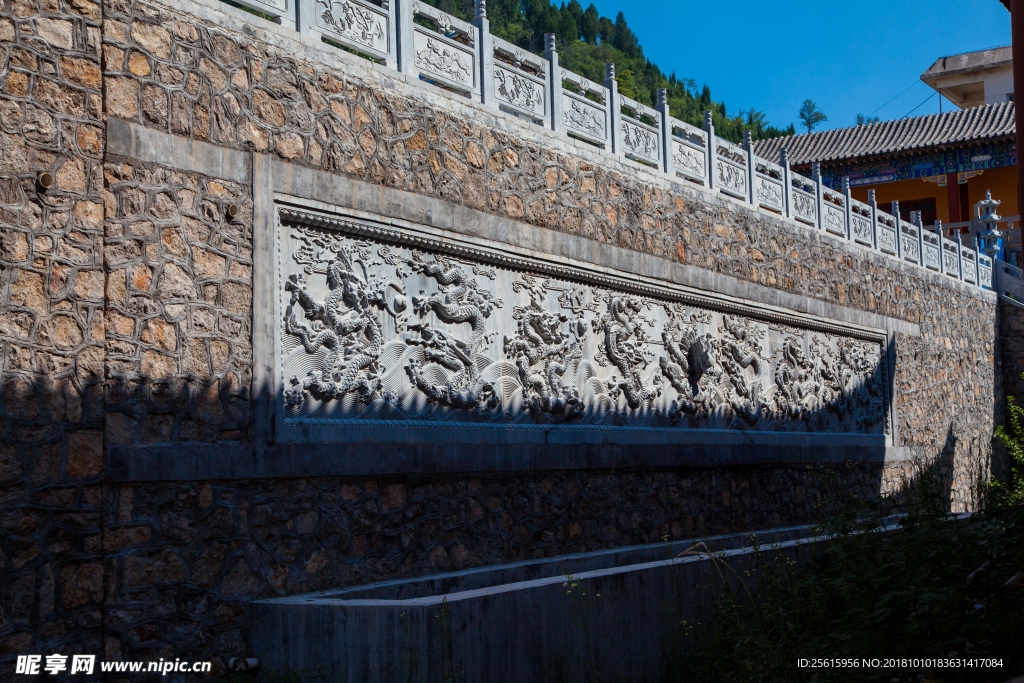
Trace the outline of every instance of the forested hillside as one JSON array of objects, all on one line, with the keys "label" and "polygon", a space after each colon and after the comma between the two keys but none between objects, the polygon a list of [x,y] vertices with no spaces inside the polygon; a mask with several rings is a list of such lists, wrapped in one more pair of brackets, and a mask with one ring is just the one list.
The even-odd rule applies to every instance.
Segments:
[{"label": "forested hillside", "polygon": [[[639,39],[630,29],[623,13],[619,12],[615,20],[600,15],[592,3],[585,10],[578,0],[556,6],[545,0],[487,0],[487,14],[493,34],[537,54],[543,53],[545,33],[556,33],[560,66],[598,82],[604,81],[604,63],[615,63],[619,92],[649,106],[655,106],[657,88],[667,88],[671,115],[699,127],[703,122],[703,111],[712,110],[717,135],[739,143],[745,130],[751,130],[755,140],[794,134],[793,124],[782,130],[769,125],[763,113],[753,108],[728,116],[725,102],[715,102],[706,83],[699,90],[695,79],[678,77],[674,72],[667,77],[658,66],[645,58]],[[469,22],[474,12],[472,0],[425,0],[429,4]]]}]

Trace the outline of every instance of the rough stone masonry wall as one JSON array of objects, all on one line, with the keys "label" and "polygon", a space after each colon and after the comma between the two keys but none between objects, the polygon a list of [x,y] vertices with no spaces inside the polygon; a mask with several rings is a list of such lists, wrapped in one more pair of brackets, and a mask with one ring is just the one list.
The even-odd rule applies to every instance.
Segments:
[{"label": "rough stone masonry wall", "polygon": [[1002,299],[999,304],[999,329],[1001,358],[1003,369],[1004,390],[1006,395],[1015,397],[1020,406],[1024,400],[1024,306],[1015,305]]},{"label": "rough stone masonry wall", "polygon": [[[478,109],[455,103],[441,110],[400,82],[387,83],[352,57],[305,60],[311,49],[238,26],[237,11],[214,23],[161,5],[115,0],[100,7],[85,0],[5,0],[0,18],[0,195],[4,430],[0,451],[0,672],[18,652],[102,652],[110,659],[174,656],[202,659],[244,652],[247,600],[369,580],[674,538],[700,532],[770,527],[814,520],[826,504],[848,493],[885,493],[907,472],[905,466],[690,468],[662,471],[381,477],[124,484],[103,480],[103,444],[209,440],[251,441],[252,188],[223,179],[105,154],[103,119],[113,116],[178,136],[279,158],[657,255],[782,290],[921,324],[921,338],[896,337],[898,426],[901,442],[933,458],[954,478],[954,506],[969,507],[971,485],[987,461],[993,416],[994,306],[985,299],[909,266],[667,183],[628,166],[554,143],[513,124],[485,125]],[[34,180],[41,169],[55,173],[56,188],[40,194]],[[224,215],[230,202],[242,207],[236,220]]]}]

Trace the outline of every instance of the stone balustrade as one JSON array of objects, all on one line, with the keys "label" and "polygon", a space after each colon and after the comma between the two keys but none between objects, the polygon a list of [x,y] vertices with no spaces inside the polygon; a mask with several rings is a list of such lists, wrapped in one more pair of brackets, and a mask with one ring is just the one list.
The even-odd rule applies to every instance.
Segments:
[{"label": "stone balustrade", "polygon": [[982,287],[991,288],[992,261],[974,245],[958,244],[926,230],[919,221],[902,221],[895,202],[891,214],[878,207],[872,192],[867,205],[852,198],[847,177],[838,190],[823,183],[819,165],[814,165],[811,179],[790,170],[784,149],[779,164],[755,156],[749,131],[740,146],[715,135],[711,112],[705,112],[703,130],[671,117],[665,91],[659,90],[656,109],[619,94],[613,64],[607,64],[603,85],[560,67],[554,34],[546,34],[544,56],[534,55],[490,33],[485,0],[476,0],[472,25],[418,0],[269,0],[237,0],[242,5],[333,46],[347,50],[451,92],[452,96],[471,98],[497,110],[593,145],[610,156],[635,161],[651,170],[685,180],[863,246]]}]

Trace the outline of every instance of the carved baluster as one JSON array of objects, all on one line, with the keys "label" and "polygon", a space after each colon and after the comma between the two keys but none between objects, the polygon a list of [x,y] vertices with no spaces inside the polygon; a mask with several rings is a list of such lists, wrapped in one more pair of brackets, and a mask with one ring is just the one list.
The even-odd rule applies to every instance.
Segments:
[{"label": "carved baluster", "polygon": [[902,231],[901,218],[898,201],[892,201],[892,213],[895,218],[896,234],[896,254],[899,259],[903,259],[902,246]]},{"label": "carved baluster", "polygon": [[918,247],[918,263],[924,267],[924,245],[923,236],[924,228],[923,224],[922,213],[918,211],[914,222],[917,227]]},{"label": "carved baluster", "polygon": [[555,33],[546,33],[545,38],[545,50],[542,56],[549,62],[548,75],[549,98],[550,104],[551,130],[565,132],[563,117],[562,76],[557,55]]},{"label": "carved baluster", "polygon": [[481,101],[487,105],[498,108],[497,102],[494,97],[494,74],[493,61],[494,57],[493,42],[486,13],[486,0],[475,0],[475,14],[472,23],[477,29],[479,36],[478,40],[481,95]]},{"label": "carved baluster", "polygon": [[942,225],[941,220],[937,219],[934,226],[934,229],[939,238],[939,272],[945,274],[944,255],[945,251]]},{"label": "carved baluster", "polygon": [[782,169],[783,179],[783,215],[788,218],[793,216],[792,203],[791,171],[786,148],[780,149],[779,163]]},{"label": "carved baluster", "polygon": [[704,112],[704,122],[703,129],[708,133],[707,148],[707,161],[706,165],[707,181],[707,187],[712,190],[717,186],[715,177],[717,148],[712,112],[709,110]]},{"label": "carved baluster", "polygon": [[756,161],[755,157],[751,131],[748,130],[743,132],[743,148],[747,153],[747,178],[746,189],[748,201],[756,207],[759,206],[759,200],[756,193]]},{"label": "carved baluster", "polygon": [[661,115],[661,124],[663,167],[664,172],[674,179],[675,175],[673,160],[672,126],[667,98],[667,90],[660,87],[657,91],[657,102],[656,109]]},{"label": "carved baluster", "polygon": [[843,176],[841,183],[842,191],[844,198],[846,230],[846,236],[848,240],[852,240],[852,211],[851,192],[849,176]]},{"label": "carved baluster", "polygon": [[812,179],[815,183],[815,193],[817,209],[817,227],[821,230],[825,230],[824,217],[824,201],[823,182],[819,161],[812,163]]},{"label": "carved baluster", "polygon": [[873,188],[868,191],[868,204],[870,208],[872,230],[873,248],[878,249],[878,226],[876,192]]},{"label": "carved baluster", "polygon": [[608,148],[615,154],[625,154],[621,148],[621,138],[622,134],[620,130],[621,112],[617,82],[615,78],[615,63],[605,63],[604,86],[608,89],[609,95],[608,101],[610,129],[607,135]]},{"label": "carved baluster", "polygon": [[414,8],[416,0],[391,0],[397,4],[395,13],[397,28],[398,70],[409,75],[415,76],[417,71],[414,65],[415,57],[413,26]]},{"label": "carved baluster", "polygon": [[962,249],[962,233],[959,227],[957,228],[955,237],[957,260],[959,272],[959,279],[963,282],[964,275]]}]

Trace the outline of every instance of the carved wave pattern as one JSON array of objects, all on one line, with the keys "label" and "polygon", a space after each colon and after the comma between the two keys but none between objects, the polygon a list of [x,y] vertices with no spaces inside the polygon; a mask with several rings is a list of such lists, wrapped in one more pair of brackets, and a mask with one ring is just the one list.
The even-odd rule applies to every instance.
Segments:
[{"label": "carved wave pattern", "polygon": [[884,226],[880,226],[879,231],[879,247],[892,253],[896,253],[896,234],[894,229]]},{"label": "carved wave pattern", "polygon": [[845,216],[841,210],[833,205],[825,204],[823,212],[823,220],[825,229],[833,234],[844,235],[846,234]]},{"label": "carved wave pattern", "polygon": [[810,221],[816,220],[816,211],[814,198],[806,194],[794,191],[792,194],[793,205],[793,209],[796,215]]},{"label": "carved wave pattern", "polygon": [[471,52],[465,52],[417,31],[415,35],[415,66],[425,73],[434,75],[451,82],[469,87],[474,85],[473,57]]},{"label": "carved wave pattern", "polygon": [[959,262],[956,253],[951,253],[945,250],[943,252],[943,264],[945,272],[959,276]]},{"label": "carved wave pattern", "polygon": [[782,195],[782,187],[781,183],[773,182],[761,177],[757,177],[757,198],[761,204],[774,208],[781,209],[783,204]]},{"label": "carved wave pattern", "polygon": [[495,94],[498,99],[510,106],[535,114],[539,117],[544,117],[544,98],[542,86],[520,74],[496,65],[495,70]]},{"label": "carved wave pattern", "polygon": [[604,114],[602,110],[582,103],[573,98],[563,96],[563,122],[566,127],[593,137],[604,140],[605,136]]},{"label": "carved wave pattern", "polygon": [[851,228],[855,239],[866,243],[870,244],[872,239],[871,228],[871,222],[867,219],[854,213],[851,218]]},{"label": "carved wave pattern", "polygon": [[719,160],[717,165],[718,171],[718,182],[722,188],[740,195],[745,194],[746,174],[743,170],[731,164]]},{"label": "carved wave pattern", "polygon": [[685,145],[674,143],[673,165],[675,169],[701,178],[705,177],[705,158],[704,154]]},{"label": "carved wave pattern", "polygon": [[367,47],[382,53],[388,53],[387,36],[387,15],[378,13],[347,0],[316,0],[317,11],[316,22],[319,29],[327,31],[334,36],[352,44]]},{"label": "carved wave pattern", "polygon": [[324,424],[349,419],[531,425],[597,425],[644,428],[730,429],[878,434],[887,430],[887,388],[881,343],[630,294],[576,281],[534,275],[309,226],[288,224],[280,295],[284,406],[288,419]]},{"label": "carved wave pattern", "polygon": [[965,258],[963,261],[963,272],[962,276],[965,281],[974,282],[977,278],[977,269],[975,263]]},{"label": "carved wave pattern", "polygon": [[658,151],[658,136],[653,132],[627,121],[623,120],[620,126],[623,135],[622,140],[623,146],[628,153],[656,162],[659,158]]}]

